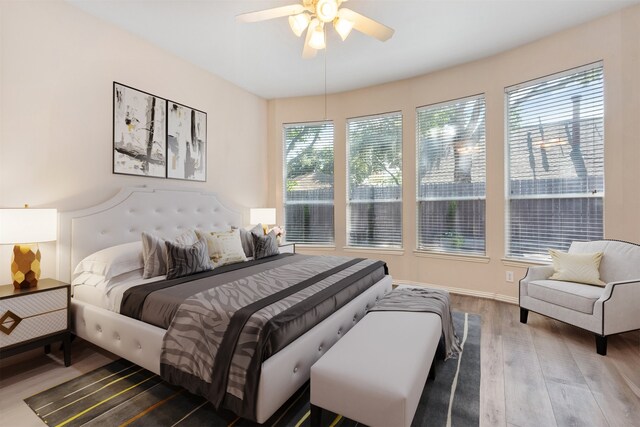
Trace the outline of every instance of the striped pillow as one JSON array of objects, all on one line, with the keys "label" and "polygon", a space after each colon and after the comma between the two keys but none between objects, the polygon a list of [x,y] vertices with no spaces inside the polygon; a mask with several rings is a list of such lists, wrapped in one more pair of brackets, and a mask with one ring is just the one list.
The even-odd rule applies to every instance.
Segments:
[{"label": "striped pillow", "polygon": [[[155,235],[143,232],[142,235],[143,253],[144,267],[143,278],[150,278],[166,274],[167,270],[167,253],[165,245],[165,239]],[[182,245],[191,245],[197,242],[198,238],[193,230],[189,230],[176,238],[175,242]]]},{"label": "striped pillow", "polygon": [[211,270],[213,267],[209,258],[206,239],[202,238],[195,243],[195,244],[188,246],[173,243],[169,241],[165,241],[167,253],[167,279],[172,279],[189,275],[204,271]]},{"label": "striped pillow", "polygon": [[254,244],[254,259],[258,260],[259,259],[280,254],[279,253],[279,248],[275,232],[271,231],[270,233],[265,236],[261,236],[254,233],[252,233]]}]

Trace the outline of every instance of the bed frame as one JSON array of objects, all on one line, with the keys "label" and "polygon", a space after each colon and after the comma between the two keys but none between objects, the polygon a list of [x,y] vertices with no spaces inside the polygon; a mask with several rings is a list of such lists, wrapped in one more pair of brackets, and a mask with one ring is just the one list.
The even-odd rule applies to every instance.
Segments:
[{"label": "bed frame", "polygon": [[[190,189],[165,189],[142,187],[123,188],[115,197],[99,205],[82,210],[61,213],[59,219],[59,235],[57,243],[58,275],[60,280],[70,283],[73,269],[83,258],[100,249],[140,239],[141,232],[154,232],[174,238],[189,228],[220,230],[243,225],[241,214],[223,205],[214,194]],[[288,346],[263,362],[259,386],[256,413],[258,422],[263,424],[298,389],[309,379],[311,366],[340,338],[365,315],[366,309],[391,289],[391,276],[384,278]],[[80,337],[157,374],[160,372],[160,354],[165,330],[72,298],[71,303],[73,332]]]}]

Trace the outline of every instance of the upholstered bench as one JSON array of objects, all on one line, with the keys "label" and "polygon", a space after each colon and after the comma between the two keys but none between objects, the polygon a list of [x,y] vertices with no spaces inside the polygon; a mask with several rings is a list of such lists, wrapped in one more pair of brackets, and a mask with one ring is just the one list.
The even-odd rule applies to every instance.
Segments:
[{"label": "upholstered bench", "polygon": [[378,426],[409,427],[412,421],[428,376],[435,376],[434,357],[442,333],[441,320],[437,314],[420,312],[370,312],[358,323],[317,362],[311,368],[310,390],[311,414],[311,427],[317,427],[320,423],[322,408],[372,427]]}]

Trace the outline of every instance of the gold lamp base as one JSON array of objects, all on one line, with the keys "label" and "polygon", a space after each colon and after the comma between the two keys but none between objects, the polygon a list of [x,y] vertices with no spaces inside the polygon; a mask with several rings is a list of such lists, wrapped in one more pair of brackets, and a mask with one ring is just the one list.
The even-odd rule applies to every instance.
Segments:
[{"label": "gold lamp base", "polygon": [[24,289],[36,287],[41,274],[41,269],[40,265],[41,259],[41,254],[37,245],[28,245],[24,244],[14,246],[11,264],[11,269],[13,284],[15,289]]}]

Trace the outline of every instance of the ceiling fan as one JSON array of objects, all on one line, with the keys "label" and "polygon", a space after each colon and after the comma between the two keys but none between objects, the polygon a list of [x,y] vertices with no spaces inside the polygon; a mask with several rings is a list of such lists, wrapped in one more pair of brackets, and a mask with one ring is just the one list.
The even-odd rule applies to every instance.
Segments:
[{"label": "ceiling fan", "polygon": [[318,50],[324,49],[326,45],[324,29],[325,24],[333,23],[334,28],[344,42],[353,29],[384,42],[393,36],[394,30],[374,20],[364,16],[350,9],[340,6],[348,0],[302,0],[302,4],[296,4],[241,14],[236,17],[237,21],[250,23],[288,16],[290,26],[295,35],[299,37],[307,30],[302,58],[311,58],[316,56]]}]

